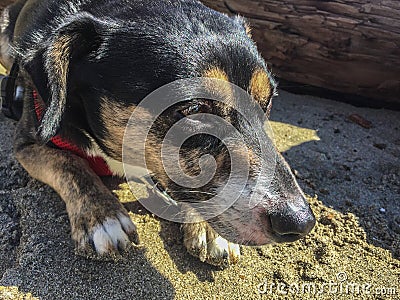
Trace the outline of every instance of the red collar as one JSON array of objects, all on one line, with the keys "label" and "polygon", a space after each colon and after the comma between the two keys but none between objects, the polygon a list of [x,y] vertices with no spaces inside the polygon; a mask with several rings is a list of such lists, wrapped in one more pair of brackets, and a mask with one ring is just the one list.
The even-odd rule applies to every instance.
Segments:
[{"label": "red collar", "polygon": [[[113,174],[105,161],[102,157],[98,157],[90,156],[84,151],[76,145],[66,139],[61,137],[60,135],[56,135],[55,137],[51,138],[50,142],[56,147],[62,150],[68,151],[73,153],[78,156],[87,160],[91,168],[97,175],[102,176],[112,176]],[[38,97],[37,91],[33,91],[34,106],[37,118],[40,120],[42,119],[44,107]]]}]

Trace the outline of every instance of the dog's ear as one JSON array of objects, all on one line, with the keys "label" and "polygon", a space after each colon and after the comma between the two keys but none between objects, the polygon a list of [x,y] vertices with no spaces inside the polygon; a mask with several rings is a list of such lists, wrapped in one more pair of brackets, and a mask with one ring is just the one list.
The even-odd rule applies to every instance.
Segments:
[{"label": "dog's ear", "polygon": [[[55,136],[60,126],[66,106],[69,76],[69,71],[72,64],[86,57],[97,49],[101,43],[101,39],[99,34],[100,28],[99,22],[89,15],[77,17],[60,28],[46,47],[41,61],[45,66],[40,68],[43,70],[44,74],[36,76],[31,76],[39,92],[46,103],[47,107],[43,116],[37,132],[37,136],[39,140],[45,143]],[[42,82],[47,82],[47,86]]]}]

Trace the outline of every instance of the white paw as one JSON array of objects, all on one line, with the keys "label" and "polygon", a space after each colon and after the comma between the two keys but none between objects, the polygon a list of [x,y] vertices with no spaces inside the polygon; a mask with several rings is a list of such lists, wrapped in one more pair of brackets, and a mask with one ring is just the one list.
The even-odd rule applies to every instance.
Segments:
[{"label": "white paw", "polygon": [[240,248],[238,244],[231,243],[217,234],[207,223],[203,222],[204,223],[187,224],[183,225],[184,237],[184,243],[189,253],[197,257],[202,261],[213,265],[225,267],[238,262],[240,258]]},{"label": "white paw", "polygon": [[216,239],[208,243],[207,249],[209,260],[213,261],[218,262],[222,260],[227,262],[229,264],[233,264],[237,263],[240,258],[240,248],[238,244],[231,243],[226,240],[219,235]]},{"label": "white paw", "polygon": [[132,242],[137,242],[137,238],[136,227],[128,216],[121,213],[119,213],[116,218],[107,217],[105,221],[92,227],[87,234],[82,237],[79,243],[79,249],[87,249],[90,242],[96,252],[101,255],[116,253],[123,251],[129,248]]}]

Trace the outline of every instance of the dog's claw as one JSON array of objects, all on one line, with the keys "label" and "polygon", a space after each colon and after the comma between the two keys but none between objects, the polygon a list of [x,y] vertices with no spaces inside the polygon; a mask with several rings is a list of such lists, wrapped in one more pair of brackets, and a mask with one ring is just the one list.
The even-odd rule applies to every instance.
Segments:
[{"label": "dog's claw", "polygon": [[140,243],[139,237],[137,233],[137,229],[136,227],[129,217],[123,214],[118,214],[118,220],[119,220],[121,224],[123,229],[127,235],[130,241],[137,245],[141,244]]},{"label": "dog's claw", "polygon": [[184,243],[189,253],[199,258],[203,262],[222,267],[226,267],[230,265],[235,264],[240,260],[240,249],[239,245],[231,243],[226,240],[217,234],[206,222],[201,223],[187,224],[183,225],[184,237]]}]

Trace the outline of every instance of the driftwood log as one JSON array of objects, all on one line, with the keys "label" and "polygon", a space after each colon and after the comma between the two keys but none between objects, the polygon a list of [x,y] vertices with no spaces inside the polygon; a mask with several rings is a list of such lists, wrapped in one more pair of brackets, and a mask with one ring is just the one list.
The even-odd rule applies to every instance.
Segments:
[{"label": "driftwood log", "polygon": [[331,1],[313,0],[202,0],[204,4],[225,13],[242,15],[248,20],[253,29],[252,34],[260,49],[273,71],[278,77],[287,81],[324,88],[336,92],[361,96],[383,103],[400,104],[400,0],[358,0],[354,1],[344,0]]}]

